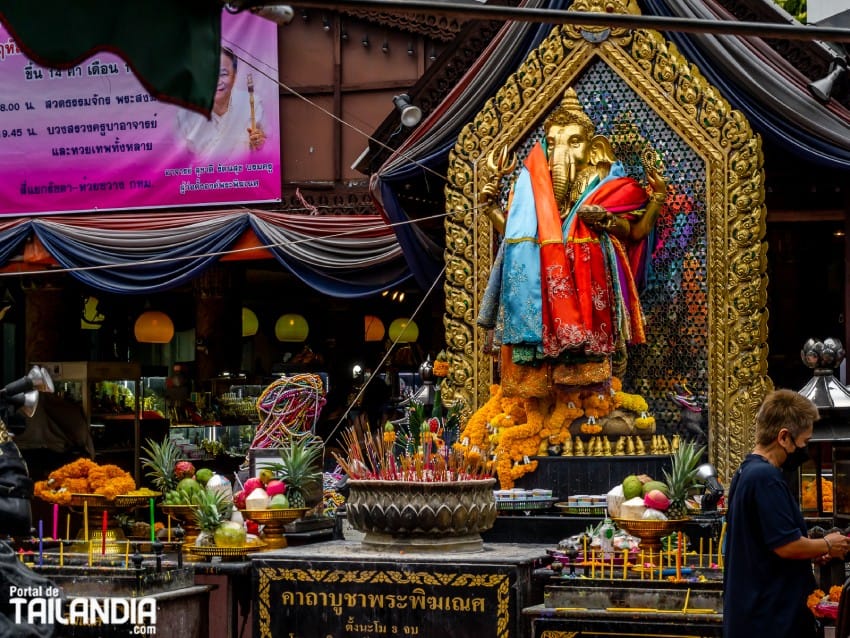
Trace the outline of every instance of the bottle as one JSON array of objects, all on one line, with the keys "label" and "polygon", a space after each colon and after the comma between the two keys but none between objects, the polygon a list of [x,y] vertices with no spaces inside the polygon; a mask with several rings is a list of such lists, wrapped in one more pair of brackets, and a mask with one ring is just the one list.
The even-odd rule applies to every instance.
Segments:
[{"label": "bottle", "polygon": [[612,554],[614,549],[613,542],[615,527],[612,520],[606,515],[599,529],[600,544],[600,548],[604,556],[608,557]]}]

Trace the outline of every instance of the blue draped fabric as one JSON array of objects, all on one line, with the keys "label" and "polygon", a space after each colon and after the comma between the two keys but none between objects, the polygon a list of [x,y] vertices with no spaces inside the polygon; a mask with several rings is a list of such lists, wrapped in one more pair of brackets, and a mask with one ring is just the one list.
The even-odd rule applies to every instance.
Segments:
[{"label": "blue draped fabric", "polygon": [[24,221],[21,223],[0,231],[0,265],[5,264],[13,254],[15,254],[19,248],[31,231],[32,227],[31,221]]},{"label": "blue draped fabric", "polygon": [[321,268],[303,261],[294,260],[290,254],[277,245],[277,238],[267,232],[267,227],[258,223],[255,219],[251,219],[251,226],[255,233],[274,255],[278,262],[307,285],[321,293],[340,298],[356,298],[369,296],[386,289],[399,285],[411,277],[411,273],[402,259],[397,259],[390,263],[380,262],[370,265],[329,268]]},{"label": "blue draped fabric", "polygon": [[[850,169],[850,149],[841,147],[808,133],[801,125],[806,114],[800,112],[797,120],[778,116],[747,93],[746,78],[737,78],[732,74],[724,73],[718,62],[708,57],[700,42],[702,36],[676,32],[666,32],[665,36],[674,42],[685,58],[695,65],[711,84],[718,88],[723,96],[737,109],[743,112],[756,131],[804,159],[829,167],[843,169]],[[646,0],[648,14],[673,17],[686,17],[671,9],[664,0]]]},{"label": "blue draped fabric", "polygon": [[190,281],[218,260],[221,252],[225,250],[239,238],[249,223],[247,217],[243,215],[235,218],[218,231],[210,233],[193,242],[164,250],[155,246],[129,254],[111,249],[99,248],[60,233],[50,227],[36,223],[34,227],[34,233],[53,257],[77,279],[96,289],[119,294],[139,294],[164,291]]}]

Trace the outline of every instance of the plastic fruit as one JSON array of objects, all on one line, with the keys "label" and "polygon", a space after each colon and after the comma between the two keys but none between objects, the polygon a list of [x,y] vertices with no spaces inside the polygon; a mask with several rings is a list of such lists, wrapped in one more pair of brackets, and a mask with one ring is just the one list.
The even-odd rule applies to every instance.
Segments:
[{"label": "plastic fruit", "polygon": [[651,490],[644,498],[644,503],[647,508],[649,508],[661,511],[665,511],[670,505],[670,500],[664,493],[659,490]]},{"label": "plastic fruit", "polygon": [[285,494],[286,490],[286,485],[284,482],[277,479],[272,479],[266,486],[266,491],[269,497],[273,497],[276,495],[281,495]]},{"label": "plastic fruit", "polygon": [[290,504],[288,499],[285,494],[277,494],[272,497],[268,505],[268,509],[288,509]]},{"label": "plastic fruit", "polygon": [[187,461],[180,461],[175,464],[174,469],[174,474],[176,478],[181,479],[190,478],[195,475],[195,469],[192,463]]},{"label": "plastic fruit", "polygon": [[244,491],[248,494],[251,494],[255,489],[264,487],[262,482],[258,477],[253,477],[246,480],[243,486]]},{"label": "plastic fruit", "polygon": [[266,492],[263,488],[257,488],[252,491],[246,499],[245,503],[246,505],[245,509],[252,510],[258,510],[267,509],[269,502],[269,498]]},{"label": "plastic fruit", "polygon": [[242,524],[237,523],[230,521],[226,521],[216,528],[214,534],[215,545],[219,547],[242,547],[246,544],[247,533]]},{"label": "plastic fruit", "polygon": [[274,473],[269,468],[265,468],[260,471],[259,476],[260,481],[267,486],[270,481],[274,480]]},{"label": "plastic fruit", "polygon": [[195,479],[191,478],[184,478],[177,484],[177,490],[180,491],[182,490],[189,494],[191,494],[202,489],[199,483]]}]

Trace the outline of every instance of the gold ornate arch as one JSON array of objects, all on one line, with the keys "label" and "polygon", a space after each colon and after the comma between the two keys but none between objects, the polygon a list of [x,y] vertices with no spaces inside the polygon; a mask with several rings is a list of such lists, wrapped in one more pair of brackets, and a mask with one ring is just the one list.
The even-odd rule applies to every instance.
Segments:
[{"label": "gold ornate arch", "polygon": [[[766,250],[762,143],[742,114],[731,106],[676,49],[655,30],[589,29],[565,25],[556,28],[463,129],[449,158],[447,195],[445,313],[444,321],[451,368],[447,391],[473,410],[486,399],[495,372],[493,358],[484,353],[485,332],[475,325],[479,302],[486,285],[493,256],[494,235],[487,217],[476,210],[477,191],[494,176],[484,159],[491,150],[506,146],[515,150],[528,139],[564,93],[591,65],[604,63],[692,148],[705,164],[705,274],[707,315],[705,365],[710,457],[721,475],[727,478],[754,443],[752,423],[760,401],[772,387],[767,371]],[[577,0],[572,9],[601,12],[603,1],[620,13],[628,10],[620,0]]]}]

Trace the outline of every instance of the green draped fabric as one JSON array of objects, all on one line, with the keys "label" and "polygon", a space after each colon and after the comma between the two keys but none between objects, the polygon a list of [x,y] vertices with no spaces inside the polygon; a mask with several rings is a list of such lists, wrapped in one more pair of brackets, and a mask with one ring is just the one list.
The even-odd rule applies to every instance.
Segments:
[{"label": "green draped fabric", "polygon": [[157,98],[208,114],[211,109],[218,75],[222,3],[215,0],[87,0],[72,2],[65,0],[0,0],[0,19],[26,55],[42,67],[67,68],[77,65],[100,50],[118,54],[127,62],[146,89]]}]

